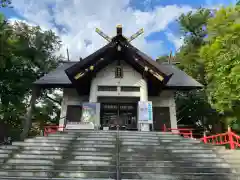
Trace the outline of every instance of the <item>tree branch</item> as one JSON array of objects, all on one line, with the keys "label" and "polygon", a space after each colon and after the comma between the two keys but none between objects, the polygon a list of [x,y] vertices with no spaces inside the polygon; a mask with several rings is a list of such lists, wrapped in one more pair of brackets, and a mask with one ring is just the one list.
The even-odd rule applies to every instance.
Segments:
[{"label": "tree branch", "polygon": [[46,95],[47,98],[56,103],[60,105],[61,107],[61,101],[59,101],[50,97],[51,96]]}]

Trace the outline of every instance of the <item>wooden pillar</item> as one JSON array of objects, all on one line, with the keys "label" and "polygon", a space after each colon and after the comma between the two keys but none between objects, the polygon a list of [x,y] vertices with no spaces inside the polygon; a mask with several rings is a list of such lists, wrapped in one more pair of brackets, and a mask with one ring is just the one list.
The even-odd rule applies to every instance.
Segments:
[{"label": "wooden pillar", "polygon": [[32,93],[29,106],[27,109],[27,112],[25,117],[23,121],[23,130],[20,136],[21,140],[24,140],[28,135],[28,133],[32,125],[32,114],[35,104],[36,100],[39,95],[40,91],[40,88],[35,86],[35,87],[32,88]]}]

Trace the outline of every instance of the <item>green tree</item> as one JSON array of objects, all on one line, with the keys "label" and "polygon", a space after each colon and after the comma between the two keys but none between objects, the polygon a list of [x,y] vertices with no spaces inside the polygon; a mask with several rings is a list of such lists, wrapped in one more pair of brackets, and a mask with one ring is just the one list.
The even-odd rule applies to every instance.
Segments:
[{"label": "green tree", "polygon": [[[32,84],[35,80],[42,76],[57,66],[62,57],[56,56],[56,51],[58,51],[61,45],[60,39],[51,31],[44,31],[39,27],[33,27],[23,23],[9,24],[7,20],[2,16],[0,16],[0,64],[0,116],[1,122],[4,122],[8,124],[12,127],[21,128],[31,128],[26,126],[24,114],[26,114],[26,109],[28,105],[28,100],[30,95]],[[41,96],[45,95],[46,91],[42,91]]]},{"label": "green tree", "polygon": [[205,85],[206,83],[204,77],[205,74],[204,69],[204,64],[199,55],[199,51],[202,45],[205,43],[204,38],[205,38],[207,34],[206,27],[207,21],[211,16],[211,11],[207,9],[200,9],[196,12],[189,12],[189,13],[185,15],[186,14],[181,15],[179,19],[179,23],[184,37],[184,44],[180,49],[179,53],[176,54],[177,59],[181,60],[180,68],[193,77],[203,84]]},{"label": "green tree", "polygon": [[209,20],[207,26],[208,35],[207,44],[202,47],[200,52],[201,57],[204,61],[206,73],[206,80],[208,84],[207,89],[208,98],[211,103],[218,111],[223,112],[227,115],[230,121],[236,118],[240,118],[240,52],[240,37],[239,33],[240,29],[240,6],[235,7],[223,8],[216,12],[216,15]]},{"label": "green tree", "polygon": [[[176,55],[176,57],[180,63],[178,66],[181,69],[204,85],[208,85],[205,79],[205,65],[199,54],[201,47],[206,43],[204,39],[206,38],[207,34],[206,26],[208,19],[212,16],[212,12],[207,9],[200,9],[195,12],[190,12],[186,14],[181,15],[179,19],[179,24],[181,28],[182,33],[184,37],[184,44]],[[189,92],[176,93],[177,115],[180,124],[189,125],[193,127],[206,128],[211,131],[210,127],[215,124],[219,121],[220,117],[216,110],[212,109],[208,101],[207,96],[205,92],[205,87],[201,90],[197,90]]]}]

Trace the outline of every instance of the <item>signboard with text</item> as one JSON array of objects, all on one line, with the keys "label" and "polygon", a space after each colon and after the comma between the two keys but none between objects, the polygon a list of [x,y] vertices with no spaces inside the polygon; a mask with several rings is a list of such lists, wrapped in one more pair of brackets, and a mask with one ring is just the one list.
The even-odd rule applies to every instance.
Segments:
[{"label": "signboard with text", "polygon": [[139,101],[138,104],[138,123],[148,124],[152,124],[153,122],[153,118],[152,103],[151,101]]},{"label": "signboard with text", "polygon": [[94,129],[96,124],[97,121],[98,123],[100,116],[100,104],[98,103],[94,103],[84,102],[86,103],[82,103],[82,110],[81,117],[79,122],[69,123],[66,125],[66,129]]}]

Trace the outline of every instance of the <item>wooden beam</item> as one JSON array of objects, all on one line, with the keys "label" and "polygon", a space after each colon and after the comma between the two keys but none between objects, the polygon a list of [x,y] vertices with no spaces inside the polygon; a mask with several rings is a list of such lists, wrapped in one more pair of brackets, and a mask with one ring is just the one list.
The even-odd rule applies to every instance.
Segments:
[{"label": "wooden beam", "polygon": [[136,59],[137,59],[139,58],[135,58],[134,58],[137,63],[138,62],[139,65],[143,67],[142,68],[145,70],[143,71],[148,71],[150,73],[155,77],[161,81],[164,81],[164,77],[161,75],[157,73],[153,70],[139,61],[140,60],[136,60]]},{"label": "wooden beam", "polygon": [[80,72],[78,73],[74,76],[75,81],[76,80],[77,80],[83,76],[84,74],[85,76],[85,72]]},{"label": "wooden beam", "polygon": [[159,74],[155,72],[151,69],[148,71],[155,77],[161,81],[165,80],[164,79],[164,77]]},{"label": "wooden beam", "polygon": [[128,37],[128,42],[130,42],[135,39],[144,32],[143,28],[141,29],[135,33],[129,38]]},{"label": "wooden beam", "polygon": [[112,40],[112,38],[111,38],[100,30],[101,29],[96,28],[96,32],[106,40],[109,42],[113,41]]}]

